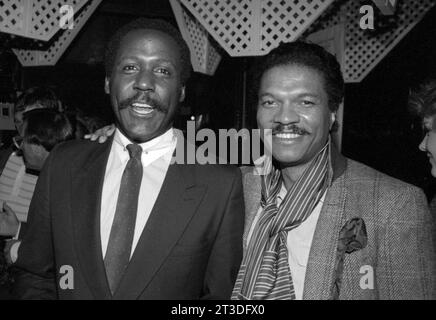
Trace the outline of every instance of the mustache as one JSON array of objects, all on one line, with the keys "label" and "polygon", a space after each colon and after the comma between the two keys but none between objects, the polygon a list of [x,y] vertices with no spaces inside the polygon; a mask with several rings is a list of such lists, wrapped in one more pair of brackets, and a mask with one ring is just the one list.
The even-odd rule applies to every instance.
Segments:
[{"label": "mustache", "polygon": [[121,110],[131,106],[131,104],[136,103],[144,103],[154,108],[163,113],[168,113],[167,109],[161,101],[155,98],[139,93],[132,97],[121,101],[119,104],[119,109]]},{"label": "mustache", "polygon": [[301,128],[294,124],[288,125],[281,125],[281,124],[272,129],[272,134],[274,135],[280,133],[289,133],[293,134],[306,135],[311,134],[308,131],[302,128]]}]

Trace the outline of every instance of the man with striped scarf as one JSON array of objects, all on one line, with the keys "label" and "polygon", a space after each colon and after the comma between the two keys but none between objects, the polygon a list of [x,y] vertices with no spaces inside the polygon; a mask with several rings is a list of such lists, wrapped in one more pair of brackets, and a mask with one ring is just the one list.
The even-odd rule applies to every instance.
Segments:
[{"label": "man with striped scarf", "polygon": [[243,168],[243,181],[246,209],[246,222],[244,236],[244,256],[233,293],[232,299],[273,299],[278,300],[309,299],[433,299],[435,290],[435,269],[434,242],[431,235],[431,219],[424,195],[421,190],[340,155],[330,137],[338,107],[343,100],[344,82],[339,65],[335,57],[319,46],[302,42],[294,42],[281,45],[270,53],[257,68],[256,89],[258,93],[257,120],[259,129],[264,130],[266,148],[273,156],[259,159],[257,168]]}]

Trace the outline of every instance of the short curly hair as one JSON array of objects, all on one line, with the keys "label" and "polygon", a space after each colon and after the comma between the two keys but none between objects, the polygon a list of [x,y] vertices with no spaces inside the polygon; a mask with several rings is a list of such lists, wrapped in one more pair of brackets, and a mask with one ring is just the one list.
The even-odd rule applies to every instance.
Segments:
[{"label": "short curly hair", "polygon": [[315,44],[299,40],[294,42],[282,43],[263,58],[263,61],[256,68],[254,76],[254,84],[256,92],[258,92],[263,74],[270,69],[277,66],[290,65],[306,66],[320,72],[324,80],[325,89],[328,96],[328,103],[330,111],[336,111],[343,100],[344,96],[344,81],[340,66],[335,56],[330,53],[320,46]]},{"label": "short curly hair", "polygon": [[130,32],[134,30],[145,29],[157,30],[165,33],[171,37],[177,44],[179,48],[182,69],[180,75],[182,84],[186,83],[190,76],[192,67],[190,57],[190,52],[186,43],[178,30],[169,23],[164,20],[158,19],[139,18],[123,26],[112,36],[107,45],[105,55],[105,67],[106,75],[110,77],[112,70],[120,44],[124,37]]},{"label": "short curly hair", "polygon": [[65,114],[53,109],[36,109],[27,112],[22,116],[25,124],[24,137],[23,136],[25,142],[42,146],[46,151],[50,152],[57,144],[74,138],[73,127]]},{"label": "short curly hair", "polygon": [[411,91],[408,101],[409,110],[414,114],[422,118],[431,117],[436,115],[436,79],[428,79],[422,83],[419,87]]},{"label": "short curly hair", "polygon": [[52,109],[58,110],[61,104],[60,100],[59,100],[54,91],[47,87],[43,86],[39,87],[32,87],[24,91],[18,98],[15,104],[14,111],[15,113],[20,112],[25,112],[28,107],[34,105],[39,105],[38,109],[39,108],[43,108]]}]

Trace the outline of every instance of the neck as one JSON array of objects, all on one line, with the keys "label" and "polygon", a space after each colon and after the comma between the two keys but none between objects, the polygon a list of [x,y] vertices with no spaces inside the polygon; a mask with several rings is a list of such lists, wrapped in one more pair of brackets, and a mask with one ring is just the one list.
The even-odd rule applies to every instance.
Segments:
[{"label": "neck", "polygon": [[299,179],[304,172],[306,168],[310,165],[313,160],[312,158],[312,160],[306,163],[300,165],[290,166],[281,166],[281,172],[284,183],[287,190],[289,190],[294,183]]}]

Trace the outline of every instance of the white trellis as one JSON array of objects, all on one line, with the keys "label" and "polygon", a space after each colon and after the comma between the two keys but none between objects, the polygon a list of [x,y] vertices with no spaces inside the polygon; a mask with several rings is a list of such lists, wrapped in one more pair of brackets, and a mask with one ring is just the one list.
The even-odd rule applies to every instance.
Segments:
[{"label": "white trellis", "polygon": [[[58,60],[72,41],[102,0],[14,0],[0,0],[0,31],[33,39],[47,41],[51,39],[48,47],[44,50],[12,49],[23,66],[31,66],[54,65]],[[70,5],[74,11],[74,25],[72,29],[61,29],[60,19],[62,15],[59,9],[65,4]]]},{"label": "white trellis", "polygon": [[[346,82],[360,82],[396,45],[422,18],[425,14],[434,4],[435,0],[417,0],[397,1],[387,0],[374,2],[374,11],[378,12],[379,8],[383,8],[383,14],[392,13],[395,8],[395,15],[383,16],[383,21],[390,19],[392,23],[382,32],[377,32],[377,20],[375,24],[375,30],[363,30],[359,24],[362,17],[360,10],[361,6],[369,2],[358,0],[308,0],[304,1],[296,0],[171,0],[172,4],[178,3],[178,10],[173,10],[182,33],[189,39],[188,43],[192,51],[196,52],[197,60],[217,62],[212,57],[218,53],[208,38],[212,36],[221,47],[231,56],[253,56],[266,54],[281,42],[290,42],[307,35],[341,23],[345,23],[345,47],[343,57],[343,71]],[[208,30],[209,35],[204,32]]]},{"label": "white trellis", "polygon": [[203,73],[204,74],[213,75],[221,59],[221,56],[216,45],[212,43],[211,39],[207,31],[195,17],[186,10],[183,9],[178,0],[170,0],[171,5],[179,26],[183,26],[180,29],[183,37],[189,46],[191,54],[191,61],[194,71]]},{"label": "white trellis", "polygon": [[[184,9],[190,12],[230,56],[245,56],[262,55],[267,53],[282,41],[287,42],[297,39],[334,0],[316,0],[308,1],[294,0],[290,1],[282,0],[177,0],[183,5]],[[186,29],[187,25],[179,24],[180,29]]]},{"label": "white trellis", "polygon": [[60,29],[60,23],[61,15],[60,10],[63,5],[68,5],[77,13],[89,0],[0,0],[0,32],[4,32],[38,40],[49,41]]},{"label": "white trellis", "polygon": [[[362,81],[366,76],[424,16],[431,8],[435,4],[435,0],[417,0],[399,1],[394,16],[375,16],[374,26],[374,30],[367,29],[365,30],[360,27],[360,22],[362,15],[359,10],[363,4],[367,2],[357,0],[341,1],[340,5],[325,12],[311,28],[309,32],[322,30],[339,24],[345,21],[345,49],[343,69],[345,81],[349,83],[358,82]],[[389,26],[384,28],[384,32],[379,32],[381,22]],[[373,9],[377,10],[377,6]]]}]

